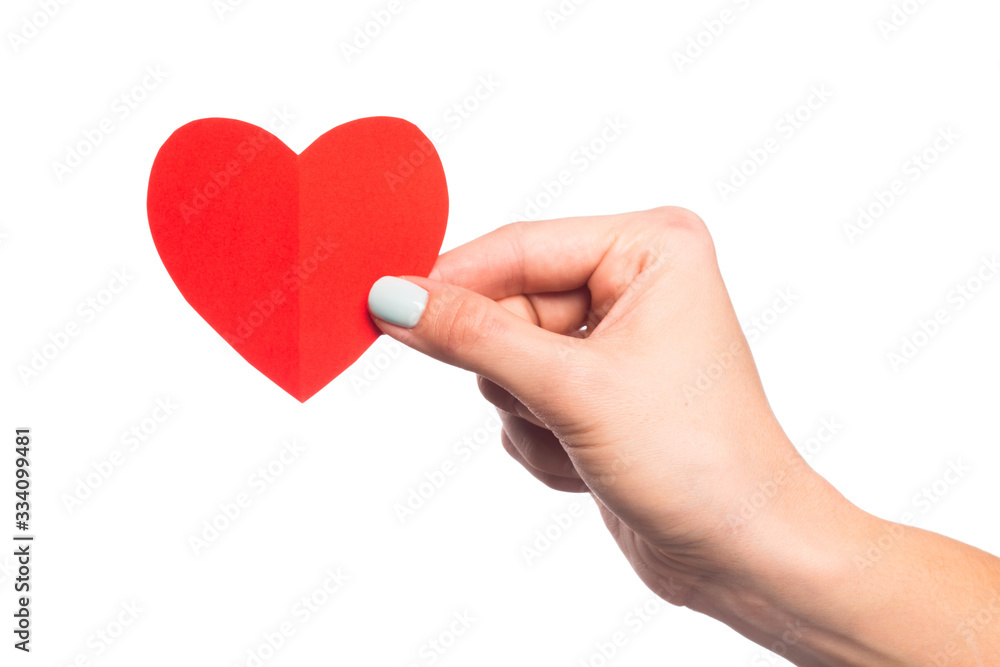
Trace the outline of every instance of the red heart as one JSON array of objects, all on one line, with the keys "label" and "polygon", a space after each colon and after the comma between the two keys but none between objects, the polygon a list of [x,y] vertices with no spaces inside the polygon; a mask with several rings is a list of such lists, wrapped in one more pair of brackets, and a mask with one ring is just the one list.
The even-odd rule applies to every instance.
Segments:
[{"label": "red heart", "polygon": [[268,131],[244,122],[217,118],[194,121],[176,130],[159,151],[151,171],[147,206],[152,237],[165,267],[185,299],[247,362],[303,403],[351,365],[380,336],[366,309],[367,294],[373,282],[383,275],[427,275],[435,263],[444,235],[448,212],[447,186],[441,162],[430,140],[414,125],[398,118],[376,117],[352,121],[328,131],[299,156]]}]

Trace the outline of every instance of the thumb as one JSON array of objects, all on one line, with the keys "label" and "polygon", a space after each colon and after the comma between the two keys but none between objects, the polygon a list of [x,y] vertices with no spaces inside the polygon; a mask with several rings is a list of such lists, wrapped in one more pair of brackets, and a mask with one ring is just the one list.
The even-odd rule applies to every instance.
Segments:
[{"label": "thumb", "polygon": [[481,375],[528,401],[553,391],[553,372],[564,366],[582,341],[547,331],[519,317],[494,301],[470,290],[424,278],[414,277],[400,278],[387,276],[376,281],[370,291],[368,305],[378,327],[385,333],[408,346],[441,361]]}]

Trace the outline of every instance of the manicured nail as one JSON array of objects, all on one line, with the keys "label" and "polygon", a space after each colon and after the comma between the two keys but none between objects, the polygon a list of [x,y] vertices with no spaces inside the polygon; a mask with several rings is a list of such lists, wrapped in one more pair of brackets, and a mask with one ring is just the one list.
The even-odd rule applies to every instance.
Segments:
[{"label": "manicured nail", "polygon": [[376,281],[371,288],[368,300],[369,309],[374,316],[401,327],[410,328],[414,327],[419,321],[428,301],[428,292],[415,284],[397,277],[385,276]]}]

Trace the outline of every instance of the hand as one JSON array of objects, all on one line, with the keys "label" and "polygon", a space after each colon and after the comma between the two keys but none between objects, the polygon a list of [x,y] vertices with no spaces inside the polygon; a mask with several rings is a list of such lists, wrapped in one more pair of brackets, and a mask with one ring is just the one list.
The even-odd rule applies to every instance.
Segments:
[{"label": "hand", "polygon": [[[419,323],[409,330],[378,322],[385,332],[431,356],[478,373],[483,395],[499,409],[504,426],[501,440],[509,453],[542,482],[562,491],[592,491],[611,532],[643,581],[673,602],[683,605],[697,580],[739,555],[733,544],[740,525],[740,504],[798,456],[772,415],[716,263],[713,244],[701,219],[682,209],[660,209],[636,214],[509,225],[442,256],[428,280],[409,278],[432,295]],[[789,487],[798,488],[804,467],[793,466]]]},{"label": "hand", "polygon": [[[633,214],[510,224],[441,256],[429,278],[383,278],[373,288],[369,304],[379,327],[394,338],[433,357],[479,374],[482,394],[498,408],[503,424],[502,442],[509,453],[533,475],[556,490],[592,493],[612,535],[641,579],[666,600],[708,613],[802,664],[828,664],[832,658],[852,664],[902,664],[901,653],[860,631],[837,642],[844,620],[828,589],[861,582],[865,574],[852,570],[851,554],[862,553],[866,539],[877,538],[891,526],[855,508],[803,461],[773,415],[717,265],[713,243],[703,221],[685,209],[663,208]],[[789,572],[808,581],[789,588]]]}]

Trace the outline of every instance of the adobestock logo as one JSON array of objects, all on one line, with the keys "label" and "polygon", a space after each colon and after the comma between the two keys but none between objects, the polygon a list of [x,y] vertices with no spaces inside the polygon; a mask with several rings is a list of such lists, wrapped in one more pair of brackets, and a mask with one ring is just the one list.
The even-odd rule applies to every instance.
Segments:
[{"label": "adobestock logo", "polygon": [[573,528],[584,514],[584,506],[574,501],[569,504],[565,511],[556,512],[549,514],[550,522],[540,529],[536,530],[532,539],[529,543],[522,545],[520,551],[527,565],[533,565]]},{"label": "adobestock logo", "polygon": [[14,53],[17,54],[47,26],[54,20],[64,6],[69,4],[70,0],[37,0],[38,10],[22,17],[17,31],[8,31],[8,40]]},{"label": "adobestock logo", "polygon": [[353,578],[341,567],[329,567],[322,573],[323,579],[317,586],[294,602],[285,617],[270,630],[261,633],[258,640],[244,652],[244,658],[234,664],[238,667],[261,667],[274,658],[296,636],[298,631],[313,619],[333,602],[341,597],[344,589]]},{"label": "adobestock logo", "polygon": [[939,337],[945,328],[956,319],[957,314],[963,311],[1000,273],[1000,262],[995,254],[989,257],[984,257],[975,271],[948,291],[945,297],[945,303],[938,307],[927,318],[920,318],[907,334],[903,335],[898,348],[892,350],[887,353],[887,361],[892,371],[896,373],[913,362],[933,341]]},{"label": "adobestock logo", "polygon": [[683,384],[680,388],[686,401],[691,401],[713,390],[726,374],[730,367],[736,363],[738,357],[744,350],[746,346],[743,340],[733,340],[728,347],[716,353],[709,364],[701,368],[695,373],[690,381]]},{"label": "adobestock logo", "polygon": [[870,200],[858,207],[854,221],[843,225],[843,229],[849,243],[853,245],[882,219],[888,215],[896,204],[911,191],[910,188],[920,181],[944,155],[954,148],[962,136],[949,124],[938,129],[934,139],[922,149],[909,156],[901,165],[899,176],[893,179],[884,189],[879,188],[874,191]]},{"label": "adobestock logo", "polygon": [[570,154],[567,165],[556,172],[552,180],[542,179],[540,190],[527,198],[523,209],[510,214],[509,221],[514,222],[526,220],[537,220],[569,189],[577,182],[578,176],[589,170],[601,157],[607,153],[611,146],[619,141],[629,127],[619,116],[606,118],[602,127],[593,137],[581,144]]},{"label": "adobestock logo", "polygon": [[707,53],[738,19],[741,12],[746,12],[751,6],[751,0],[732,0],[732,4],[736,6],[737,11],[727,7],[722,9],[715,15],[702,21],[700,28],[689,35],[683,48],[673,51],[672,56],[676,67],[679,73],[683,74],[686,68],[694,65],[697,60]]},{"label": "adobestock logo", "polygon": [[790,288],[778,289],[770,306],[766,308],[758,314],[741,322],[741,326],[748,342],[752,344],[758,341],[762,336],[773,328],[779,320],[793,308],[799,299]]},{"label": "adobestock logo", "polygon": [[253,506],[255,499],[269,490],[305,452],[305,446],[300,444],[294,439],[289,439],[282,442],[281,449],[272,459],[260,466],[246,478],[245,487],[228,499],[217,505],[218,511],[208,518],[203,520],[198,530],[189,535],[188,544],[195,556],[200,556],[213,545]]},{"label": "adobestock logo", "polygon": [[426,133],[440,149],[456,132],[471,121],[474,117],[497,92],[504,85],[492,73],[479,76],[474,86],[464,95],[448,107],[441,115],[441,121],[444,125],[438,125]]},{"label": "adobestock logo", "polygon": [[828,105],[834,94],[825,84],[811,86],[805,101],[789,110],[776,120],[773,126],[775,135],[765,140],[762,144],[746,149],[745,153],[746,157],[732,167],[728,178],[716,180],[716,188],[722,202],[726,203],[749,183],[788,143],[792,141],[807,124],[824,108]]},{"label": "adobestock logo", "polygon": [[469,610],[463,610],[452,614],[452,619],[448,624],[446,628],[424,641],[417,650],[418,661],[409,662],[408,667],[423,667],[433,665],[443,658],[470,630],[478,621]]},{"label": "adobestock logo", "polygon": [[76,317],[71,318],[68,322],[55,331],[48,333],[45,341],[38,347],[30,351],[27,363],[18,364],[16,370],[25,387],[36,379],[58,358],[63,355],[75,340],[97,319],[99,315],[107,310],[133,282],[134,278],[125,267],[120,270],[113,270],[111,279],[107,282],[105,287],[81,301],[75,309]]},{"label": "adobestock logo", "polygon": [[930,0],[905,0],[902,2],[893,4],[888,17],[880,19],[877,23],[877,27],[884,41],[888,41],[897,34],[911,21]]},{"label": "adobestock logo", "polygon": [[66,510],[70,515],[80,508],[100,488],[143,446],[150,441],[157,431],[175,414],[179,407],[170,397],[162,399],[156,399],[153,408],[147,416],[121,433],[119,440],[122,448],[115,448],[106,456],[91,464],[92,471],[77,477],[72,491],[63,493],[61,499]]},{"label": "adobestock logo", "polygon": [[61,183],[83,165],[110,136],[149,98],[152,92],[160,88],[170,75],[159,65],[150,65],[145,68],[142,77],[133,85],[129,87],[113,99],[109,107],[109,113],[94,125],[83,129],[81,138],[67,145],[64,150],[62,161],[56,160],[52,162],[52,169],[58,183]]},{"label": "adobestock logo", "polygon": [[450,455],[431,470],[424,473],[418,481],[406,489],[405,498],[393,505],[393,511],[401,525],[406,524],[448,485],[449,481],[463,471],[479,452],[483,450],[488,444],[501,430],[502,424],[496,413],[490,413],[482,425],[454,443],[450,451]]},{"label": "adobestock logo", "polygon": [[987,603],[969,611],[963,614],[964,618],[957,623],[955,631],[952,635],[954,639],[949,641],[931,656],[932,664],[936,667],[948,667],[953,664],[953,659],[961,655],[964,651],[977,645],[977,635],[984,631],[1000,617],[1000,593],[993,589],[992,595]]},{"label": "adobestock logo", "polygon": [[788,664],[784,659],[790,649],[798,644],[802,639],[807,629],[802,624],[800,619],[785,622],[779,639],[768,646],[770,653],[766,653],[760,648],[751,661],[751,667],[769,667],[773,665]]},{"label": "adobestock logo", "polygon": [[351,367],[350,382],[356,396],[360,396],[380,380],[384,373],[388,371],[394,362],[409,349],[388,336],[383,336]]},{"label": "adobestock logo", "polygon": [[273,289],[261,299],[254,300],[252,309],[245,315],[237,318],[235,330],[235,334],[227,334],[223,337],[235,348],[248,341],[270,318],[276,312],[289,301],[289,297],[298,292],[323,263],[333,255],[338,246],[331,237],[323,238],[318,237],[312,253],[294,264],[282,277],[282,285]]},{"label": "adobestock logo", "polygon": [[946,467],[932,482],[921,487],[911,498],[910,507],[899,515],[898,521],[890,523],[888,528],[878,537],[869,541],[862,553],[857,554],[852,560],[859,572],[874,568],[890,552],[902,543],[907,534],[907,528],[917,525],[922,518],[928,515],[946,499],[974,468],[963,463],[962,459],[952,459],[947,462]]},{"label": "adobestock logo", "polygon": [[427,159],[435,154],[434,147],[428,138],[413,139],[414,148],[408,154],[399,156],[395,170],[386,170],[383,175],[391,192],[395,193],[398,187],[404,185],[409,177],[416,173],[417,169],[425,163]]},{"label": "adobestock logo", "polygon": [[632,639],[653,623],[656,618],[665,608],[667,604],[662,599],[670,599],[676,595],[676,590],[672,578],[668,584],[656,591],[661,597],[652,597],[639,604],[634,605],[623,617],[618,627],[608,634],[604,640],[598,641],[593,644],[593,650],[586,657],[579,659],[577,663],[577,667],[607,667],[615,660]]},{"label": "adobestock logo", "polygon": [[217,17],[220,21],[224,20],[231,14],[244,5],[247,0],[214,0],[212,5]]},{"label": "adobestock logo", "polygon": [[586,4],[588,0],[562,0],[556,5],[546,10],[544,15],[549,25],[550,29],[554,32],[574,16],[579,8]]},{"label": "adobestock logo", "polygon": [[218,171],[210,172],[203,186],[194,188],[190,199],[179,204],[177,208],[185,223],[189,223],[203,212],[211,203],[219,198],[239,177],[245,168],[251,164],[270,147],[279,142],[276,135],[288,128],[296,118],[295,114],[282,106],[272,109],[272,114],[265,124],[265,128],[248,135],[244,141],[238,145],[235,152]]},{"label": "adobestock logo", "polygon": [[729,513],[726,519],[731,529],[737,529],[755,520],[758,516],[767,511],[767,507],[790,479],[790,473],[803,466],[803,462],[810,464],[828,445],[832,443],[845,428],[836,416],[822,418],[820,425],[811,436],[802,443],[795,446],[800,456],[791,456],[785,465],[769,479],[758,484],[756,488],[735,505],[735,510]]},{"label": "adobestock logo", "polygon": [[403,0],[390,0],[384,7],[370,11],[370,19],[355,27],[351,40],[340,41],[340,49],[342,54],[348,64],[352,62],[373,44],[404,10],[405,4]]}]

